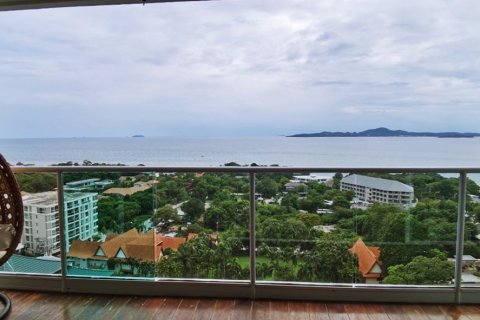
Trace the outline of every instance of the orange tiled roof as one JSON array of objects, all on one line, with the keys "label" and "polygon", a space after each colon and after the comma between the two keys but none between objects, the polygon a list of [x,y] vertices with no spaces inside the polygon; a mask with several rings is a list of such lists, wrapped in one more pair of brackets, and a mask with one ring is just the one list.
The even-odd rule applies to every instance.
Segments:
[{"label": "orange tiled roof", "polygon": [[365,244],[360,237],[355,243],[349,250],[351,253],[356,255],[358,259],[359,269],[363,276],[364,277],[379,277],[381,273],[373,273],[371,272],[375,264],[381,265],[379,258],[381,252],[380,248],[376,247],[370,247]]},{"label": "orange tiled roof", "polygon": [[126,188],[111,188],[104,191],[103,194],[107,195],[116,194],[123,196],[129,195],[133,195],[133,194],[138,192],[145,191],[151,188],[151,185],[147,184],[142,184],[142,186],[137,186]]},{"label": "orange tiled roof", "polygon": [[161,237],[157,237],[161,240],[161,246],[163,250],[167,249],[168,248],[172,249],[173,251],[177,251],[180,245],[186,242],[187,241],[185,238],[171,237],[167,237],[159,236]]},{"label": "orange tiled roof", "polygon": [[[188,233],[186,241],[188,242],[189,241],[198,237],[198,233],[190,232],[192,233]],[[210,233],[210,240],[215,243],[218,243],[218,235],[216,233],[212,233],[211,235]]]},{"label": "orange tiled roof", "polygon": [[138,238],[139,236],[137,229],[133,228],[124,233],[112,238],[105,242],[100,245],[101,248],[105,255],[105,258],[115,257],[116,253],[117,255],[118,250],[121,246]]},{"label": "orange tiled roof", "polygon": [[[134,258],[140,260],[156,262],[160,259],[160,251],[170,247],[174,251],[178,250],[179,246],[187,241],[185,238],[167,237],[156,235],[153,230],[142,234],[138,233],[137,229],[133,228],[125,233],[111,237],[103,243],[75,240],[72,243],[68,256],[85,259],[90,258],[106,260],[110,258],[115,258],[120,250],[122,250],[126,258]],[[100,247],[105,256],[95,256]]]},{"label": "orange tiled roof", "polygon": [[92,258],[95,254],[97,250],[101,243],[89,241],[75,240],[73,240],[67,254],[67,257],[73,257],[85,259],[90,258]]},{"label": "orange tiled roof", "polygon": [[156,257],[155,252],[155,248],[151,243],[150,245],[132,244],[130,243],[123,246],[122,245],[122,250],[123,250],[127,257],[134,258],[140,260],[153,262],[157,262],[160,256]]}]

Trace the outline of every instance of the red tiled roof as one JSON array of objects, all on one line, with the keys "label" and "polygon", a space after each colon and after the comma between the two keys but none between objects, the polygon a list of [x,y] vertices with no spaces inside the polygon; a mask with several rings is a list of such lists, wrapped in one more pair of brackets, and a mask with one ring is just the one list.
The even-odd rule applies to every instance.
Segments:
[{"label": "red tiled roof", "polygon": [[358,259],[359,269],[362,274],[364,278],[373,277],[379,277],[381,273],[375,273],[371,272],[376,264],[381,265],[379,258],[381,251],[379,247],[370,247],[365,244],[360,237],[355,243],[349,250],[351,253],[356,255]]},{"label": "red tiled roof", "polygon": [[168,248],[172,249],[173,251],[177,251],[180,245],[186,242],[187,241],[185,238],[171,237],[166,237],[160,236],[158,237],[161,242],[161,246],[163,250],[167,249]]}]

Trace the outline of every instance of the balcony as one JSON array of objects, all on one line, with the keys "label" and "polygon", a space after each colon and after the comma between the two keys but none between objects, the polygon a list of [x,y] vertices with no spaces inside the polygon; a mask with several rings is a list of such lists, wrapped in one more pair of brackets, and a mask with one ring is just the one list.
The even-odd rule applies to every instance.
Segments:
[{"label": "balcony", "polygon": [[[58,271],[46,274],[31,269],[28,273],[7,271],[0,276],[1,287],[11,289],[76,293],[260,299],[424,303],[479,303],[479,287],[476,281],[476,261],[467,261],[465,257],[478,249],[472,225],[475,221],[472,201],[467,194],[471,188],[470,174],[480,174],[480,168],[313,168],[245,167],[13,167],[15,174],[56,173],[60,214],[61,252],[57,256]],[[147,189],[138,192],[136,197],[148,199],[139,216],[150,215],[148,220],[156,222],[140,230],[141,224],[127,213],[132,210],[131,198],[135,195],[101,197],[98,217],[105,217],[108,199],[115,199],[117,219],[99,222],[100,234],[81,239],[68,237],[64,183],[71,173],[82,173],[91,178],[97,173],[137,176],[141,180],[156,181]],[[352,190],[344,194],[332,184],[321,182],[310,182],[306,189],[285,191],[281,185],[271,190],[269,183],[286,182],[292,174],[309,172],[369,174],[403,180],[417,186],[416,195],[422,200],[416,208],[407,209],[394,205],[378,205],[372,204],[356,210]],[[414,268],[413,261],[426,268],[443,265],[446,275],[413,284],[407,277],[399,279],[392,277],[395,271]],[[455,186],[442,194],[414,179],[428,176]],[[194,215],[182,204],[204,191],[203,214]],[[83,257],[73,252],[74,242],[82,246],[93,245],[95,252]],[[140,257],[140,243],[155,241],[145,254],[153,257],[154,264],[144,264],[146,256]],[[112,230],[118,233],[114,252],[107,239],[100,239]],[[373,256],[371,269],[363,270],[360,261],[365,254]],[[174,209],[175,217],[160,219],[164,205]],[[186,237],[180,245],[166,245],[182,236]],[[315,193],[322,195],[321,202],[312,201]],[[128,244],[119,244],[122,237],[130,239]],[[49,244],[44,243],[36,249],[38,253]],[[379,227],[392,223],[389,230]],[[168,239],[173,229],[177,236]],[[175,264],[185,260],[185,266]],[[175,216],[184,210],[184,216]],[[203,247],[208,253],[200,254]],[[427,198],[424,193],[433,191]]]}]

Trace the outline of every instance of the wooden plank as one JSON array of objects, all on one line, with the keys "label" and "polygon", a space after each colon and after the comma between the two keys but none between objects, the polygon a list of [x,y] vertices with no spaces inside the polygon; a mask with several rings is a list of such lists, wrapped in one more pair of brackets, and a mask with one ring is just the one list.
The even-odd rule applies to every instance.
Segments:
[{"label": "wooden plank", "polygon": [[291,302],[288,302],[289,313],[289,317],[292,319],[296,319],[303,320],[301,319],[309,320],[309,316],[308,307],[306,303],[297,301],[293,302],[289,301]]},{"label": "wooden plank", "polygon": [[167,298],[161,297],[149,297],[142,306],[142,313],[145,316],[141,318],[149,320],[154,319],[156,318],[156,314],[161,312],[160,311],[162,306],[165,302]]},{"label": "wooden plank", "polygon": [[50,320],[70,319],[74,317],[69,316],[69,310],[75,305],[80,303],[80,302],[84,297],[80,295],[74,294],[69,294],[64,296],[63,295],[58,299],[62,302],[61,303],[58,307],[56,315],[50,318]]},{"label": "wooden plank", "polygon": [[344,306],[344,304],[338,303],[327,303],[326,305],[330,319],[335,320],[349,320],[349,318]]},{"label": "wooden plank", "polygon": [[410,320],[409,316],[404,314],[402,308],[402,306],[397,304],[386,304],[382,306],[382,307],[384,311],[388,316],[391,320]]},{"label": "wooden plank", "polygon": [[213,320],[212,316],[215,309],[216,299],[200,299],[197,305],[196,311],[195,314],[195,319],[198,320]]},{"label": "wooden plank", "polygon": [[230,319],[235,320],[252,319],[252,300],[242,299],[239,299],[235,300],[234,308]]},{"label": "wooden plank", "polygon": [[289,312],[288,303],[285,301],[271,301],[270,308],[270,318],[276,320],[285,320],[290,319],[289,316]]},{"label": "wooden plank", "polygon": [[480,308],[476,305],[460,305],[458,307],[461,314],[467,317],[472,320],[480,320]]},{"label": "wooden plank", "polygon": [[350,320],[370,320],[369,316],[364,305],[359,303],[346,303],[344,306],[345,310],[347,313]]},{"label": "wooden plank", "polygon": [[368,315],[371,320],[390,320],[383,307],[379,304],[365,303],[367,304],[363,304],[366,311],[367,311]]},{"label": "wooden plank", "polygon": [[[133,296],[128,299],[125,299],[118,301],[119,306],[113,314],[113,319],[118,320],[146,320],[152,318],[152,313],[148,313],[149,309],[144,309],[143,306],[146,302],[148,298],[135,296]],[[112,303],[116,303],[113,300]],[[127,296],[123,298],[128,298]]]},{"label": "wooden plank", "polygon": [[232,313],[234,308],[235,300],[229,299],[218,299],[215,305],[213,314],[211,319],[230,319]]},{"label": "wooden plank", "polygon": [[390,319],[388,315],[385,310],[381,304],[365,304],[365,307],[368,313],[371,320],[383,320]]},{"label": "wooden plank", "polygon": [[423,305],[420,307],[421,309],[427,317],[428,319],[435,320],[441,320],[452,319],[437,305],[425,304],[427,305]]},{"label": "wooden plank", "polygon": [[440,307],[445,314],[449,317],[453,319],[460,320],[473,320],[467,316],[469,315],[462,314],[461,307],[462,306],[454,305],[441,305]]},{"label": "wooden plank", "polygon": [[328,314],[328,310],[325,303],[317,302],[308,302],[307,305],[307,309],[309,313],[309,316],[311,320],[326,320],[330,319]]},{"label": "wooden plank", "polygon": [[191,319],[195,319],[195,316],[196,308],[198,304],[199,300],[197,299],[188,298],[184,298],[179,305],[175,313],[172,317],[172,319],[186,320]]},{"label": "wooden plank", "polygon": [[[110,306],[110,304],[115,297],[104,295],[98,295],[94,296],[88,296],[88,300],[83,304],[78,307],[75,305],[69,308],[67,314],[74,318],[85,319],[92,319],[101,316],[105,313],[104,309]],[[117,310],[113,309],[109,309],[112,310]]]},{"label": "wooden plank", "polygon": [[409,317],[409,319],[420,320],[428,320],[429,318],[422,308],[417,305],[409,304],[405,304],[399,306],[403,313]]},{"label": "wooden plank", "polygon": [[14,294],[10,291],[8,292],[4,292],[11,298],[12,308],[11,306],[10,317],[8,318],[14,318],[16,317],[23,312],[24,312],[24,307],[25,309],[29,298],[34,294],[30,292],[18,292]]},{"label": "wooden plank", "polygon": [[267,320],[271,319],[270,317],[270,301],[268,300],[257,300],[253,302],[252,311],[252,319],[261,320]]},{"label": "wooden plank", "polygon": [[[34,319],[37,315],[37,310],[43,306],[44,306],[43,300],[47,297],[41,293],[33,293],[29,295],[29,297],[25,300],[24,300],[19,311],[21,311],[15,315],[15,318],[22,319]],[[14,307],[18,309],[18,306]]]},{"label": "wooden plank", "polygon": [[172,298],[168,297],[161,306],[156,312],[154,316],[155,319],[170,319],[176,312],[182,300],[181,298]]}]

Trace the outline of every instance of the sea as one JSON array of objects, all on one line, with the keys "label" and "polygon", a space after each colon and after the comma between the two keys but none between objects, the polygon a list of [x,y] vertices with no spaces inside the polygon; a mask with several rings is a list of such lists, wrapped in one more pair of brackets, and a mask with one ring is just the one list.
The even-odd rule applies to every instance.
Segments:
[{"label": "sea", "polygon": [[480,138],[389,137],[331,137],[299,138],[280,136],[271,137],[229,137],[215,138],[143,137],[103,138],[42,138],[20,139],[0,139],[0,152],[12,164],[20,163],[38,166],[46,166],[69,161],[81,163],[85,160],[99,163],[169,167],[221,166],[229,162],[235,162],[241,165],[249,165],[253,163],[260,165],[276,165],[290,167],[375,167],[379,168],[438,167],[480,168]]}]

